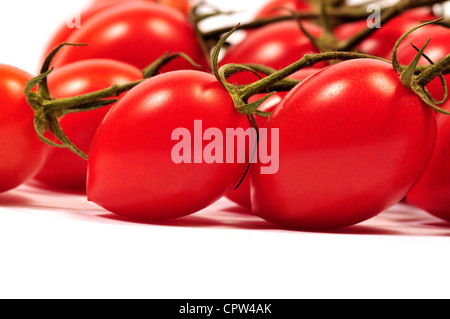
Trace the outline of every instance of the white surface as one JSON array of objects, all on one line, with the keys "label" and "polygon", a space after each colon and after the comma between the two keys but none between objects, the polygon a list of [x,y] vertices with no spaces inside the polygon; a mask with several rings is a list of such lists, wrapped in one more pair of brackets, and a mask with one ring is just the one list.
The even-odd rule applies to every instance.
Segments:
[{"label": "white surface", "polygon": [[[259,219],[239,212],[238,208],[224,200],[202,212],[179,220],[157,225],[133,223],[118,219],[81,197],[44,192],[27,185],[0,196],[0,298],[446,298],[450,297],[450,225],[411,207],[400,205],[371,220],[342,232],[324,234],[282,231]],[[8,63],[32,72],[36,70],[42,48],[53,30],[70,14],[88,1],[19,0],[1,2],[0,27],[2,39],[0,63]],[[233,8],[248,6],[255,1],[212,1]]]}]

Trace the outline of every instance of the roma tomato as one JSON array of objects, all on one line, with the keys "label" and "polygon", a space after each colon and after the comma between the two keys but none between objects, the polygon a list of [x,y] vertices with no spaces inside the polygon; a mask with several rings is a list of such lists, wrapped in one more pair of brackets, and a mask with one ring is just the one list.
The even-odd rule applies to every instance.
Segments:
[{"label": "roma tomato", "polygon": [[[250,182],[250,172],[245,177],[242,182],[237,189],[234,189],[227,193],[225,197],[237,204],[246,208],[251,209]],[[278,92],[270,97],[260,106],[259,110],[267,112],[273,112],[274,110],[288,93],[286,92]],[[304,80],[311,75],[319,71],[321,69],[313,68],[305,68],[293,74],[290,78],[300,80]],[[267,120],[266,118],[255,116],[255,119],[259,128],[265,127]],[[261,98],[266,94],[257,94],[249,99],[249,102],[255,102]]]},{"label": "roma tomato", "polygon": [[[175,52],[183,52],[192,58],[197,63],[203,66],[204,70],[208,70],[208,62],[196,36],[193,26],[184,15],[177,11],[164,5],[153,3],[139,2],[134,1],[114,6],[102,11],[84,23],[83,27],[74,32],[66,41],[72,43],[85,43],[89,46],[79,47],[64,47],[53,61],[53,66],[61,66],[69,63],[87,59],[107,58],[117,60],[131,64],[141,69],[147,66],[168,51]],[[162,68],[164,72],[182,69],[193,69],[192,65],[183,59],[179,59]]]},{"label": "roma tomato", "polygon": [[[239,63],[237,64],[250,63],[261,64],[279,70],[299,60],[306,54],[315,53],[319,52],[307,37],[303,33],[295,21],[287,21],[285,22],[275,23],[261,28],[247,35],[243,41],[231,47],[226,53],[220,64],[223,65],[233,63]],[[230,82],[241,84],[248,84],[255,81],[255,75],[249,72],[243,72],[230,77]],[[318,36],[321,32],[321,29],[313,24],[305,22],[305,26],[311,34]],[[322,67],[327,64],[321,63],[315,66]]]},{"label": "roma tomato", "polygon": [[[107,88],[115,84],[121,85],[142,79],[142,72],[134,66],[118,61],[102,59],[103,60],[85,60],[72,63],[56,69],[48,78],[48,85],[53,98],[65,98],[89,93]],[[46,187],[62,191],[79,192],[86,192],[87,161],[83,159],[66,149],[53,148],[41,171],[34,177],[39,183]],[[69,114],[62,118],[60,123],[63,130],[69,138],[79,149],[88,155],[92,140],[101,121],[112,105],[93,111]]]},{"label": "roma tomato", "polygon": [[407,202],[443,220],[450,222],[450,170],[449,166],[450,160],[450,117],[446,116],[438,117],[438,135],[436,147],[432,160],[425,173],[407,197]]},{"label": "roma tomato", "polygon": [[[420,208],[437,217],[450,222],[450,181],[449,183],[450,171],[448,165],[450,158],[450,118],[446,115],[438,114],[438,135],[436,147],[432,160],[427,170],[418,183],[407,196],[407,202]],[[400,63],[406,64],[410,63],[414,56],[416,51],[411,47],[410,42],[418,47],[422,47],[430,37],[431,41],[425,50],[425,54],[434,61],[441,59],[450,52],[450,46],[448,39],[450,34],[449,29],[439,26],[432,25],[424,27],[425,32],[416,34],[416,32],[408,36],[400,46],[398,52],[398,58]],[[444,97],[443,88],[439,79],[434,79],[427,87],[434,98],[439,100]],[[447,100],[441,107],[450,111],[450,100]],[[450,84],[450,75],[444,75],[447,84]],[[430,64],[422,57],[420,64],[425,65]]]},{"label": "roma tomato", "polygon": [[24,93],[26,83],[33,77],[26,72],[11,66],[5,65],[0,65],[0,91],[2,110],[0,114],[0,192],[4,192],[17,187],[31,179],[41,168],[47,156],[48,148],[44,143],[39,140],[35,131],[33,123],[34,115],[32,110],[26,101]]},{"label": "roma tomato", "polygon": [[[370,37],[362,42],[357,48],[359,51],[388,59],[392,59],[392,51],[398,39],[406,32],[422,23],[422,21],[435,18],[427,9],[416,9],[414,10],[410,10],[399,16],[394,18],[385,24],[381,26],[381,28],[373,33]],[[360,32],[367,27],[367,22],[364,20],[355,22],[343,24],[335,29],[335,33],[338,39],[343,40],[350,38]]]},{"label": "roma tomato", "polygon": [[[80,12],[80,16],[78,17],[82,27],[84,27],[84,23],[92,17],[98,13],[104,10],[113,6],[127,2],[134,1],[161,2],[160,3],[166,4],[179,10],[185,13],[189,12],[189,3],[185,0],[163,0],[159,1],[155,0],[95,0],[87,9]],[[55,33],[49,41],[45,50],[44,51],[44,58],[56,47],[60,44],[67,41],[71,34],[77,31],[78,28],[69,26],[67,23],[64,23]]]},{"label": "roma tomato", "polygon": [[141,221],[154,221],[175,218],[194,213],[208,206],[219,199],[235,185],[244,173],[248,162],[248,151],[243,161],[223,159],[231,149],[225,138],[226,131],[240,129],[245,130],[251,127],[248,119],[237,112],[229,94],[213,75],[204,72],[183,70],[163,74],[148,80],[129,91],[121,101],[108,113],[95,136],[89,159],[87,188],[89,200],[118,215]]},{"label": "roma tomato", "polygon": [[285,228],[305,230],[332,230],[353,225],[373,217],[401,201],[412,188],[424,172],[431,158],[436,140],[437,128],[434,111],[415,94],[401,84],[400,77],[389,63],[369,59],[360,59],[335,64],[314,74],[293,89],[272,114],[266,126],[269,133],[274,129],[279,129],[279,171],[271,175],[261,175],[261,163],[256,163],[252,169],[252,211],[270,222]]},{"label": "roma tomato", "polygon": [[302,11],[310,10],[314,8],[312,4],[305,0],[272,0],[262,7],[260,11],[256,15],[257,18],[263,18],[268,17],[285,14],[288,14],[289,12],[279,8],[286,8],[291,10]]}]

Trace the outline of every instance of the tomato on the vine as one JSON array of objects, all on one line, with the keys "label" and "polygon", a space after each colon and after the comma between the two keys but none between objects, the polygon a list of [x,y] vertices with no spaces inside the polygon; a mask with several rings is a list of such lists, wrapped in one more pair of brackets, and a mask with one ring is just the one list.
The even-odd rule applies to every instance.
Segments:
[{"label": "tomato on the vine", "polygon": [[[443,115],[437,112],[438,120],[438,135],[436,147],[431,162],[426,171],[417,184],[407,196],[407,202],[418,207],[431,214],[450,223],[450,169],[448,165],[450,161],[450,119],[447,115]],[[409,63],[417,52],[411,45],[411,43],[420,48],[429,40],[431,40],[424,52],[428,58],[435,62],[446,56],[450,50],[450,44],[448,41],[450,34],[450,29],[443,27],[434,25],[430,25],[423,28],[425,32],[410,34],[399,47],[398,52],[398,59],[400,63]],[[443,85],[439,79],[434,79],[427,87],[434,99],[439,100],[444,99],[444,94]],[[450,111],[450,100],[448,100],[441,107]],[[419,63],[422,65],[427,65],[431,63],[422,57]],[[450,83],[450,75],[443,75],[447,85]]]},{"label": "tomato on the vine", "polygon": [[0,122],[0,193],[10,190],[19,186],[31,179],[37,173],[44,163],[48,153],[48,146],[39,140],[36,134],[33,124],[33,111],[26,101],[24,93],[25,86],[32,76],[23,70],[7,65],[0,65],[0,95],[2,99],[1,103]]},{"label": "tomato on the vine", "polygon": [[[82,28],[72,33],[65,41],[71,43],[83,43],[89,45],[81,47],[64,47],[52,62],[55,67],[86,59],[104,58],[117,60],[128,63],[143,69],[158,58],[169,51],[174,52],[183,52],[191,58],[205,70],[209,67],[207,59],[198,39],[193,25],[185,16],[178,11],[164,5],[137,1],[117,5],[102,11],[84,23]],[[192,65],[183,59],[179,59],[162,68],[164,72],[182,69],[193,69]]]},{"label": "tomato on the vine", "polygon": [[[183,70],[166,73],[147,80],[128,92],[107,115],[98,130],[94,139],[89,157],[87,191],[89,200],[118,215],[138,220],[151,221],[176,218],[194,213],[208,206],[219,199],[235,185],[244,173],[248,162],[248,151],[244,162],[224,160],[225,151],[228,147],[225,138],[228,129],[246,129],[251,126],[247,117],[239,114],[236,110],[231,96],[212,74],[198,71]],[[209,147],[212,142],[216,147]]]},{"label": "tomato on the vine", "polygon": [[[318,53],[318,51],[307,36],[302,32],[296,21],[286,21],[265,26],[247,35],[245,39],[229,48],[221,62],[221,65],[232,63],[236,63],[240,64],[247,63],[261,64],[274,69],[279,70],[301,59],[305,54]],[[248,84],[255,81],[255,75],[249,72],[243,72],[230,77],[230,81],[242,84]],[[306,29],[313,35],[317,36],[321,34],[322,29],[308,22],[304,22]],[[322,67],[327,64],[322,63],[316,67]]]},{"label": "tomato on the vine", "polygon": [[353,225],[373,217],[401,201],[412,188],[424,172],[432,156],[437,134],[435,111],[401,83],[400,77],[390,64],[380,61],[364,59],[336,63],[314,74],[293,89],[271,115],[267,123],[268,133],[273,129],[279,129],[279,171],[271,176],[260,174],[261,163],[256,163],[252,169],[252,209],[255,214],[279,226],[291,229],[314,230],[331,230]]},{"label": "tomato on the vine", "polygon": [[[128,83],[142,79],[142,74],[140,70],[133,66],[122,62],[104,59],[85,60],[72,63],[56,69],[48,77],[49,90],[54,98],[65,98],[90,93],[107,88],[115,84],[119,85]],[[87,161],[67,149],[53,148],[43,167],[34,179],[46,187],[63,191],[80,192],[86,192]],[[105,107],[92,111],[68,114],[60,120],[61,127],[70,140],[82,151],[88,155],[91,143],[97,129],[106,114],[113,105]]]}]

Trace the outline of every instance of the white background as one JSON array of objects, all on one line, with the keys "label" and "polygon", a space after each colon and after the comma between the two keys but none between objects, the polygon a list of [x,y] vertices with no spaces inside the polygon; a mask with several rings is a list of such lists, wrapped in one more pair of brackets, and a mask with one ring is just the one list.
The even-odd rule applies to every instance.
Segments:
[{"label": "white background", "polygon": [[[446,298],[450,297],[450,225],[411,207],[399,205],[371,220],[344,231],[325,234],[282,231],[263,221],[244,214],[232,204],[224,200],[200,213],[180,220],[157,225],[132,223],[118,219],[81,197],[40,191],[28,185],[0,196],[0,298]],[[17,0],[2,1],[0,13],[0,30],[1,40],[0,63],[15,65],[32,73],[36,72],[42,49],[52,33],[68,16],[86,5],[89,1]],[[258,8],[259,1],[211,1],[226,9]],[[233,23],[245,20],[252,12],[227,19]]]}]

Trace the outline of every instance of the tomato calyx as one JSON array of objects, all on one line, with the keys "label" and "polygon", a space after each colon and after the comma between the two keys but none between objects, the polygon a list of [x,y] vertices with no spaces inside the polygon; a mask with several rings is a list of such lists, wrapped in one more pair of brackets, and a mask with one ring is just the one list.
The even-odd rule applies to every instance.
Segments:
[{"label": "tomato calyx", "polygon": [[[75,145],[65,134],[60,124],[61,118],[69,114],[91,111],[108,106],[118,101],[117,97],[145,81],[149,78],[159,74],[160,69],[175,58],[184,58],[194,66],[199,67],[190,57],[183,53],[176,53],[172,54],[168,52],[155,61],[142,71],[143,75],[143,79],[121,85],[113,85],[108,88],[90,93],[66,98],[53,98],[48,87],[47,79],[54,69],[51,65],[52,60],[62,47],[69,45],[72,46],[82,46],[86,44],[62,43],[53,50],[44,61],[39,75],[33,78],[26,84],[24,93],[27,102],[33,110],[35,114],[34,119],[34,125],[37,135],[41,141],[51,146],[61,148],[66,148],[82,158],[87,160],[88,156]],[[45,136],[48,131],[56,138],[58,142],[54,142]]]},{"label": "tomato calyx", "polygon": [[[438,106],[445,103],[448,97],[448,87],[443,75],[444,73],[449,71],[448,68],[450,65],[450,55],[435,63],[428,58],[424,53],[426,48],[430,42],[431,38],[427,41],[421,49],[416,48],[413,43],[412,45],[418,52],[414,59],[408,66],[404,67],[399,64],[397,57],[397,52],[400,45],[407,36],[418,29],[431,24],[435,24],[442,20],[442,18],[424,23],[413,28],[400,37],[393,49],[392,62],[393,67],[401,77],[402,84],[410,89],[420,97],[423,101],[437,112],[450,116],[450,112]],[[425,86],[437,77],[439,77],[444,90],[444,99],[440,101],[435,100]],[[418,64],[420,59],[423,56],[432,64],[417,75]]]},{"label": "tomato calyx", "polygon": [[[236,109],[240,114],[250,116],[256,115],[265,117],[269,117],[266,112],[259,112],[257,109],[272,95],[278,91],[288,91],[300,82],[298,81],[289,79],[288,77],[301,69],[311,67],[318,63],[326,61],[358,59],[367,58],[380,60],[389,63],[389,61],[380,57],[362,53],[354,52],[327,52],[315,54],[306,54],[303,58],[283,69],[278,71],[261,65],[243,64],[244,65],[234,64],[226,64],[219,69],[218,64],[218,59],[220,52],[222,46],[231,35],[241,26],[238,24],[220,40],[213,53],[212,62],[212,67],[214,74],[219,82],[225,87],[230,94],[235,104]],[[230,75],[241,71],[250,71],[255,74],[262,73],[269,75],[251,84],[243,86],[237,86],[228,82],[227,79]],[[269,93],[266,96],[252,103],[248,103],[249,99],[254,95],[265,92]]]}]

